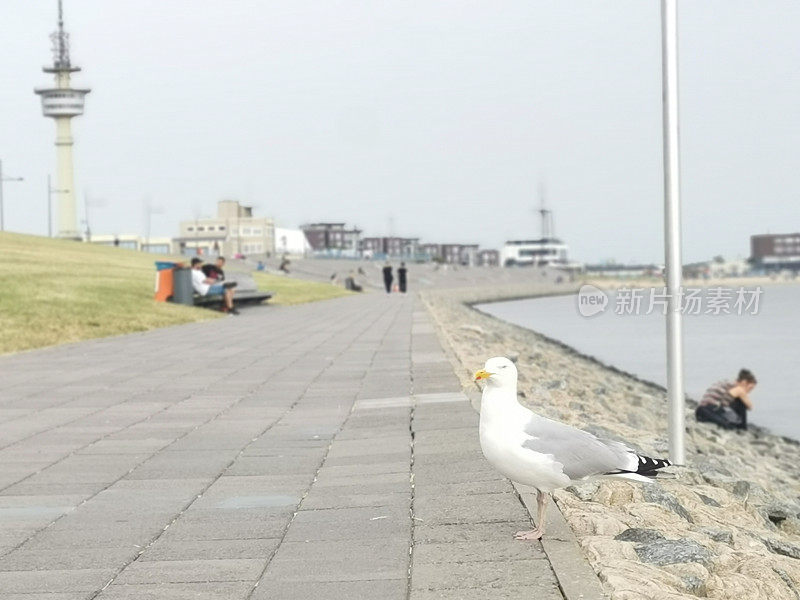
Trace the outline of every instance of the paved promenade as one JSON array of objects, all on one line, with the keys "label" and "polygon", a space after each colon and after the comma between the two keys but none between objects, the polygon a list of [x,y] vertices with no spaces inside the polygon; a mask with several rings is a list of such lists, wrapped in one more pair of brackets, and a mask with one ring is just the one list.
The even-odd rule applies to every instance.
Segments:
[{"label": "paved promenade", "polygon": [[575,547],[569,540],[561,566],[552,564],[541,544],[515,542],[512,533],[530,526],[528,513],[510,484],[495,473],[481,455],[477,439],[477,415],[464,395],[425,310],[415,298],[373,294],[296,307],[259,307],[230,318],[0,358],[0,600],[175,599],[362,599],[401,600],[513,598],[562,599],[570,587],[556,577],[585,578],[585,571],[562,571]]}]

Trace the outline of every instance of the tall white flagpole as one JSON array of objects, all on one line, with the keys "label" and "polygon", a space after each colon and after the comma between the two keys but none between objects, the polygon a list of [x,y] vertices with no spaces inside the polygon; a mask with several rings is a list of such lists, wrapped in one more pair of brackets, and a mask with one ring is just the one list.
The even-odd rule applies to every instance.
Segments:
[{"label": "tall white flagpole", "polygon": [[682,335],[681,290],[682,271],[680,209],[679,119],[677,24],[677,0],[661,0],[662,35],[663,140],[664,182],[664,217],[666,284],[668,295],[668,307],[666,319],[667,347],[667,383],[669,422],[669,455],[672,463],[685,464],[684,432],[685,428],[684,418],[683,347]]}]

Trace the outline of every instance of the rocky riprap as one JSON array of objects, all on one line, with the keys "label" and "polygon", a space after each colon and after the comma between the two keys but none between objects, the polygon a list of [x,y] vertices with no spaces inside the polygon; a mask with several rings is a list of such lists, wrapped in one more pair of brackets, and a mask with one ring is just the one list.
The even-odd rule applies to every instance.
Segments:
[{"label": "rocky riprap", "polygon": [[[686,413],[687,466],[670,468],[673,477],[647,484],[618,480],[586,481],[553,494],[610,596],[619,600],[660,600],[701,597],[737,600],[800,600],[800,444],[757,428],[740,434],[695,421],[691,402]],[[495,289],[425,291],[423,297],[459,364],[465,390],[475,393],[471,375],[491,356],[503,355],[515,358],[520,375],[520,401],[541,414],[608,437],[620,439],[651,456],[667,456],[665,390],[578,354],[563,344],[472,310],[467,304],[525,295],[518,287],[511,292]],[[530,285],[529,297],[558,291]]]}]

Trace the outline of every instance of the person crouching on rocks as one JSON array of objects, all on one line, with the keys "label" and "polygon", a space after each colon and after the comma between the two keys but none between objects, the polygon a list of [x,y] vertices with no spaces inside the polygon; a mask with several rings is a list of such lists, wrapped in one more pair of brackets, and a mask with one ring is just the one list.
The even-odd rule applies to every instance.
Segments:
[{"label": "person crouching on rocks", "polygon": [[712,422],[726,429],[747,429],[747,411],[754,407],[749,395],[758,382],[752,372],[747,369],[741,369],[735,383],[725,380],[716,383],[707,389],[696,410],[696,419],[701,422]]}]

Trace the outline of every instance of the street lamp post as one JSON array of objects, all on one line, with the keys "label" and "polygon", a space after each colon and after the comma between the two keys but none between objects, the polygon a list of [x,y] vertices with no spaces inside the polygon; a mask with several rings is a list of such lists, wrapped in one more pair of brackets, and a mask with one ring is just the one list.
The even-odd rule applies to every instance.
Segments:
[{"label": "street lamp post", "polygon": [[679,132],[677,0],[661,0],[662,42],[663,135],[664,187],[664,214],[666,281],[668,303],[666,323],[667,335],[667,382],[669,426],[669,456],[673,463],[680,465],[685,464],[684,429],[684,394],[681,298],[682,267],[681,250]]},{"label": "street lamp post", "polygon": [[4,231],[4,217],[3,194],[3,181],[22,181],[25,179],[21,177],[4,177],[2,169],[2,160],[0,160],[0,231]]},{"label": "street lamp post", "polygon": [[[52,237],[52,193],[66,193],[70,190],[64,189],[56,189],[51,186],[51,178],[49,174],[47,178],[48,198],[47,208],[48,220],[48,237]],[[88,222],[87,225],[88,228]]]}]

